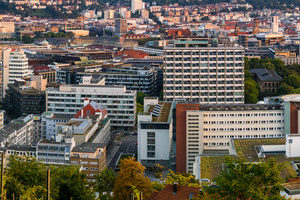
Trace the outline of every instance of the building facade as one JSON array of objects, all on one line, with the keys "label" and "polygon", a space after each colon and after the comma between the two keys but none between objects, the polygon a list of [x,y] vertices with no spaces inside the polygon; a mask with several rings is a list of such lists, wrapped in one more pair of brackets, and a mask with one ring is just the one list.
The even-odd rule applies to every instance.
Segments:
[{"label": "building facade", "polygon": [[34,127],[33,115],[29,115],[24,118],[19,118],[14,120],[9,124],[0,130],[0,146],[1,148],[10,146],[15,145],[31,145],[33,141]]},{"label": "building facade", "polygon": [[8,88],[8,84],[10,83],[14,83],[15,80],[22,79],[29,76],[28,58],[26,56],[23,50],[21,49],[13,49],[7,48],[2,51],[2,98],[6,97],[5,96],[5,92]]},{"label": "building facade", "polygon": [[126,86],[127,91],[128,90],[135,90],[138,92],[142,92],[146,94],[151,96],[155,96],[159,95],[157,91],[157,71],[154,67],[148,66],[150,67],[134,67],[129,64],[122,64],[124,65],[110,66],[103,66],[101,74],[105,79],[105,84],[108,85],[121,85]]},{"label": "building facade", "polygon": [[170,167],[171,147],[172,143],[173,131],[172,127],[173,123],[172,118],[172,109],[173,105],[172,102],[159,102],[157,98],[144,98],[144,113],[139,113],[138,118],[138,161],[142,163],[145,167],[151,167],[158,163],[167,167]]},{"label": "building facade", "polygon": [[125,86],[114,86],[92,85],[86,84],[88,85],[62,85],[58,88],[53,88],[46,91],[46,110],[53,113],[58,114],[76,114],[84,105],[84,99],[87,98],[90,100],[100,104],[107,110],[108,116],[111,120],[112,129],[121,129],[130,130],[134,127],[135,123],[136,105],[136,91],[127,91]]},{"label": "building facade", "polygon": [[10,115],[17,117],[26,116],[30,114],[40,114],[44,112],[45,110],[45,92],[40,91],[29,86],[24,85],[20,85],[17,81],[16,83],[8,85],[8,89],[6,92],[5,103],[5,107]]},{"label": "building facade", "polygon": [[[260,104],[216,105],[179,104],[176,105],[176,137],[178,142],[176,143],[177,161],[176,163],[177,171],[192,173],[196,155],[205,153],[212,154],[220,151],[230,153],[231,149],[231,139],[254,138],[284,138],[284,114],[283,105],[279,104]],[[186,126],[183,128],[179,126]]]},{"label": "building facade", "polygon": [[81,167],[81,171],[86,174],[88,179],[93,179],[94,176],[99,174],[106,166],[106,146],[100,143],[84,143],[79,146],[74,147],[71,153],[71,158],[70,156],[71,164],[72,165],[80,165]]},{"label": "building facade", "polygon": [[244,103],[244,48],[237,46],[235,47],[222,45],[218,45],[216,41],[207,39],[199,40],[193,39],[195,40],[183,40],[175,41],[173,46],[164,47],[164,100],[187,100],[196,102],[212,104],[233,103]]}]

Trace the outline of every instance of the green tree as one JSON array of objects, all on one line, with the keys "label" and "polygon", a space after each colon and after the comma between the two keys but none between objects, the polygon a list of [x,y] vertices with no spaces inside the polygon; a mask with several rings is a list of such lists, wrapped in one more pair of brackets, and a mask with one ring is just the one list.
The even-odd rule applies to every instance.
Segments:
[{"label": "green tree", "polygon": [[164,186],[165,185],[157,181],[153,181],[155,182],[152,182],[152,187],[156,192],[161,191],[163,190]]},{"label": "green tree", "polygon": [[294,74],[291,74],[284,78],[282,81],[287,84],[291,86],[296,89],[297,88],[299,88],[300,86],[300,75],[296,73],[292,73]]},{"label": "green tree", "polygon": [[292,91],[295,89],[293,87],[283,82],[282,82],[277,89],[277,95],[289,94],[293,92]]},{"label": "green tree", "polygon": [[90,184],[87,180],[85,174],[79,171],[79,168],[74,166],[52,166],[47,167],[43,164],[35,160],[35,158],[29,157],[23,158],[12,156],[10,157],[9,168],[5,168],[5,183],[4,187],[7,192],[7,199],[13,199],[13,194],[17,197],[21,197],[24,199],[28,199],[32,200],[46,198],[47,192],[47,169],[50,167],[51,171],[51,199],[62,200],[68,199],[79,200],[88,200],[96,198]]},{"label": "green tree", "polygon": [[110,194],[113,190],[116,178],[116,175],[113,169],[109,168],[105,168],[105,169],[101,171],[99,175],[95,176],[95,189],[102,197],[103,193],[107,193],[107,196],[110,197]]},{"label": "green tree", "polygon": [[139,103],[136,104],[137,110],[136,108],[137,112],[136,112],[138,116],[138,113],[143,112],[144,107],[142,107],[144,106]]},{"label": "green tree", "polygon": [[144,93],[142,92],[137,92],[137,96],[136,99],[137,103],[142,104],[140,105],[144,105],[144,98],[148,96]]},{"label": "green tree", "polygon": [[32,38],[32,37],[28,35],[24,35],[23,37],[22,35],[22,42],[27,43],[25,44],[30,44],[34,42],[34,38]]},{"label": "green tree", "polygon": [[281,200],[285,199],[279,194],[282,189],[282,185],[283,180],[280,176],[281,170],[283,169],[283,165],[279,163],[274,159],[270,159],[269,161],[258,163],[252,163],[246,162],[242,159],[235,160],[228,158],[225,162],[226,169],[221,172],[219,176],[215,180],[217,187],[204,189],[204,192],[210,194],[219,194],[223,198],[230,200],[255,200],[276,199]]},{"label": "green tree", "polygon": [[200,187],[200,184],[198,180],[194,178],[196,177],[188,173],[176,173],[171,170],[167,176],[165,183],[168,184],[172,184],[177,183],[178,185],[185,186]]},{"label": "green tree", "polygon": [[245,80],[245,84],[244,88],[245,86],[244,92],[245,90],[245,102],[248,103],[257,103],[258,99],[259,91],[259,87],[257,83],[252,79],[247,79]]},{"label": "green tree", "polygon": [[92,189],[91,184],[91,183],[87,181],[86,176],[86,175],[79,171],[78,167],[72,166],[59,166],[61,167],[57,167],[53,168],[53,174],[51,177],[53,182],[52,186],[54,187],[54,186],[58,188],[58,192],[56,198],[54,199],[61,200],[69,199],[76,200],[88,200],[95,199],[95,195]]},{"label": "green tree", "polygon": [[144,173],[145,167],[141,165],[141,164],[130,157],[130,158],[126,158],[121,160],[120,165],[120,170],[118,173],[114,187],[114,198],[117,200],[131,199],[130,198],[134,191],[133,192],[133,187],[134,185],[134,190],[138,190],[138,191],[142,192],[143,198],[147,199],[151,194],[153,190],[151,182],[149,178],[144,176]]},{"label": "green tree", "polygon": [[9,164],[10,168],[6,168],[5,176],[6,175],[5,189],[7,190],[7,197],[12,200],[13,192],[16,196],[25,195],[22,193],[27,193],[28,195],[35,190],[34,186],[41,186],[39,189],[42,187],[46,188],[46,182],[47,178],[46,173],[46,168],[43,164],[38,162],[33,158],[27,157],[23,159],[19,157],[12,156],[11,155]]}]

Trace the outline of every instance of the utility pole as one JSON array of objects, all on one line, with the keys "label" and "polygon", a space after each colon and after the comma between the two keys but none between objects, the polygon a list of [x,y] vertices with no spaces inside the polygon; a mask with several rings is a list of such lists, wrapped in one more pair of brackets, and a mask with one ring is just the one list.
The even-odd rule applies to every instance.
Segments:
[{"label": "utility pole", "polygon": [[50,200],[50,167],[47,171],[47,200]]},{"label": "utility pole", "polygon": [[4,200],[4,180],[3,182],[4,174],[4,151],[1,156],[1,200]]}]

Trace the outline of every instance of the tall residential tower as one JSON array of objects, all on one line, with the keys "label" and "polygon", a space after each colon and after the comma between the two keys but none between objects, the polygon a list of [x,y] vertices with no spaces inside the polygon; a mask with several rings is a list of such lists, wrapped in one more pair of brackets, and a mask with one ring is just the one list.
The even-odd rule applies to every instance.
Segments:
[{"label": "tall residential tower", "polygon": [[231,46],[220,44],[214,39],[200,38],[189,38],[187,39],[182,39],[174,42],[174,45],[165,47],[164,50],[164,100],[170,101],[173,100],[185,100],[200,103],[218,103],[244,103],[244,48],[236,45]]}]

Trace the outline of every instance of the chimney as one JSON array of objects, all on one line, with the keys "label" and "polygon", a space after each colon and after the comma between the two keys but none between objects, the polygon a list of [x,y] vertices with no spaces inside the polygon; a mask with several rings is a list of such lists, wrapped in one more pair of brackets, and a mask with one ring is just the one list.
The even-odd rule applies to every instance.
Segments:
[{"label": "chimney", "polygon": [[84,107],[89,104],[89,100],[90,99],[86,98],[84,100]]},{"label": "chimney", "polygon": [[173,191],[176,195],[178,188],[178,183],[176,182],[174,183],[173,184]]}]

